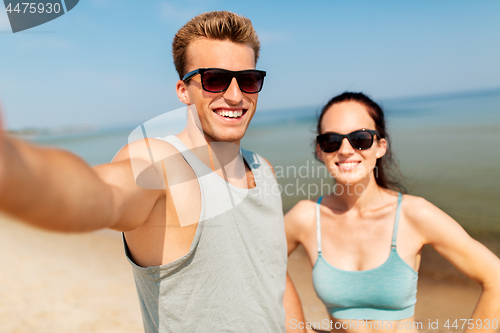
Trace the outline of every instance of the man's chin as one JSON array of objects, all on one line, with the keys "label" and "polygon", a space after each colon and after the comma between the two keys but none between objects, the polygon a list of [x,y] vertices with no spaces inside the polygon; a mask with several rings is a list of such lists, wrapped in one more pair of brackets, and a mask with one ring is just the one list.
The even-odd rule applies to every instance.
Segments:
[{"label": "man's chin", "polygon": [[215,142],[225,142],[238,144],[243,137],[245,133],[244,132],[242,133],[224,133],[218,134],[220,133],[215,133],[211,135],[205,132],[205,136],[208,141]]}]

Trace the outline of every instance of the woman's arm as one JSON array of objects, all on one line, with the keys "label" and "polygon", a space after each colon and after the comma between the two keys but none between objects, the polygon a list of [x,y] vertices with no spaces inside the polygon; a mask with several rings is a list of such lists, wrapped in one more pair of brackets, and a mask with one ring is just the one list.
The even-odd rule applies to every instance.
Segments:
[{"label": "woman's arm", "polygon": [[288,248],[288,255],[290,255],[299,245],[304,243],[307,235],[312,232],[315,236],[315,204],[308,200],[304,200],[297,203],[285,216],[285,230]]},{"label": "woman's arm", "polygon": [[[307,221],[311,218],[308,213],[308,205],[311,202],[301,201],[288,212],[285,216],[285,229],[289,256],[303,241],[302,237],[304,234],[304,227]],[[287,272],[287,280],[284,301],[286,316],[286,324],[287,332],[313,332],[304,328],[304,330],[298,329],[299,325],[304,325],[305,323],[301,302],[291,279]]]},{"label": "woman's arm", "polygon": [[480,284],[483,289],[479,300],[471,317],[468,327],[465,332],[469,333],[478,331],[485,332],[493,332],[497,331],[492,326],[492,322],[495,318],[500,323],[500,259],[483,245],[469,236],[461,226],[453,219],[434,205],[421,198],[412,197],[411,205],[407,205],[409,212],[408,218],[419,230],[427,243],[458,269],[466,275]]}]

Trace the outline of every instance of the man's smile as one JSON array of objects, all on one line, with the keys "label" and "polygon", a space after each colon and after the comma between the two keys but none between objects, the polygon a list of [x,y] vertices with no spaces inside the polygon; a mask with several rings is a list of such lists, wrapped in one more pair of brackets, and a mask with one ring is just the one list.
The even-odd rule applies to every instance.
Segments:
[{"label": "man's smile", "polygon": [[228,119],[232,118],[235,119],[239,119],[245,114],[247,110],[246,109],[222,108],[218,108],[214,110],[213,111],[213,112],[223,118]]}]

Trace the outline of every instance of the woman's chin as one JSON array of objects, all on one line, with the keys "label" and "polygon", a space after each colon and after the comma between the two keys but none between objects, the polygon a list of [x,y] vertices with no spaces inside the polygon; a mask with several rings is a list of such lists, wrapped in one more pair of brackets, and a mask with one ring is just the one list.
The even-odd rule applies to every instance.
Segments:
[{"label": "woman's chin", "polygon": [[358,175],[354,176],[350,177],[337,177],[336,179],[334,193],[338,195],[348,194],[355,195],[353,194],[360,195],[366,190],[366,188],[370,182],[367,181],[367,177],[359,177]]}]

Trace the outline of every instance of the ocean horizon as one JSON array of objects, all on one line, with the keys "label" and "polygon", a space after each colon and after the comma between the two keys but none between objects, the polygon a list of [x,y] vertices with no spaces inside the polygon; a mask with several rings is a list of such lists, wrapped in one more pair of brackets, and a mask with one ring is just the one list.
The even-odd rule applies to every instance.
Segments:
[{"label": "ocean horizon", "polygon": [[[500,197],[500,88],[481,91],[392,99],[379,101],[386,114],[388,130],[391,136],[394,154],[404,178],[408,193],[424,197],[442,209],[458,221],[471,233],[491,236],[500,239],[500,211],[497,207]],[[240,146],[256,152],[268,159],[276,170],[298,169],[321,170],[322,164],[313,157],[316,118],[321,106],[289,108],[262,112],[257,111]],[[93,131],[34,137],[28,139],[39,144],[58,147],[69,150],[80,156],[91,166],[109,162],[118,151],[128,143],[128,136],[139,124],[91,129]],[[290,191],[282,194],[284,212],[288,211],[299,200],[310,199],[326,193],[334,181],[328,177],[309,174],[305,177],[283,172],[277,178],[283,189],[287,184]]]}]

